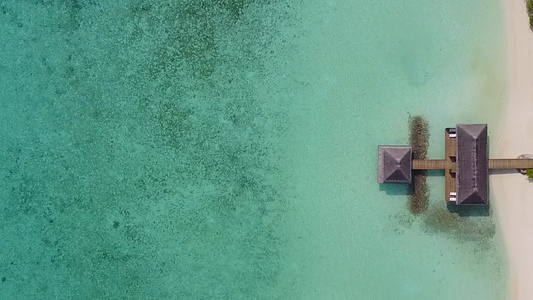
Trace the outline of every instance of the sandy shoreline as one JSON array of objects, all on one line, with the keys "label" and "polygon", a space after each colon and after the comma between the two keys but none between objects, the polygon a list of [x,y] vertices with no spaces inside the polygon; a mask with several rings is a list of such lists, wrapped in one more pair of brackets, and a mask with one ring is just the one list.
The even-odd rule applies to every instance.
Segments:
[{"label": "sandy shoreline", "polygon": [[[533,153],[533,33],[529,27],[529,23],[524,1],[510,0],[502,0],[504,5],[507,59],[508,64],[504,116],[500,125],[496,132],[491,158],[513,158],[524,153]],[[491,176],[492,190],[495,197],[494,204],[505,244],[508,262],[508,299],[533,299],[533,286],[530,282],[533,278],[533,183],[528,182],[527,178],[517,173]]]}]

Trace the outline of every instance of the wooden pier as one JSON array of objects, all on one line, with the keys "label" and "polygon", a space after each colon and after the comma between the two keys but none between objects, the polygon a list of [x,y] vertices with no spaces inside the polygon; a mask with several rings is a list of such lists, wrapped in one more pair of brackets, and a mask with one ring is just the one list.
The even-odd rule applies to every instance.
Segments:
[{"label": "wooden pier", "polygon": [[446,168],[446,161],[444,160],[413,160],[413,170],[441,170]]},{"label": "wooden pier", "polygon": [[446,163],[445,176],[445,200],[450,202],[450,196],[452,192],[456,192],[456,152],[457,148],[456,142],[456,138],[450,136],[454,133],[451,128],[445,128],[445,159]]},{"label": "wooden pier", "polygon": [[[455,137],[452,137],[454,133],[454,128],[447,128],[445,131],[445,159],[441,160],[413,160],[413,170],[445,170],[445,197],[446,201],[450,201],[450,194],[456,192],[456,154],[457,146]],[[533,168],[533,159],[489,159],[489,169],[528,169]]]},{"label": "wooden pier", "polygon": [[489,159],[489,169],[529,169],[533,168],[533,160],[529,159]]},{"label": "wooden pier", "polygon": [[488,131],[487,124],[457,124],[456,128],[446,128],[444,133],[445,143],[445,159],[412,159],[412,151],[414,146],[397,146],[379,145],[378,150],[378,183],[412,183],[412,171],[423,170],[443,170],[445,178],[445,201],[454,201],[458,205],[489,205],[489,170],[500,169],[533,169],[533,159],[489,159],[488,146]]}]

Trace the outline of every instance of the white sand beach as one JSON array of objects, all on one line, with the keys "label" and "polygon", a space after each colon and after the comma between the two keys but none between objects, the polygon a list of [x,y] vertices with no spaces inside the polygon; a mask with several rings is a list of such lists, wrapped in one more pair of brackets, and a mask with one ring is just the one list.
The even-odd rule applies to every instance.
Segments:
[{"label": "white sand beach", "polygon": [[[533,153],[533,32],[530,28],[524,1],[520,0],[503,0],[505,9],[508,70],[505,109],[503,117],[495,138],[492,142],[493,147],[491,157],[496,158],[513,158],[525,153]],[[495,199],[496,210],[505,243],[508,260],[508,281],[509,299],[533,299],[533,285],[531,281],[533,277],[533,182],[530,183],[524,175],[514,173],[491,176],[492,189]]]}]

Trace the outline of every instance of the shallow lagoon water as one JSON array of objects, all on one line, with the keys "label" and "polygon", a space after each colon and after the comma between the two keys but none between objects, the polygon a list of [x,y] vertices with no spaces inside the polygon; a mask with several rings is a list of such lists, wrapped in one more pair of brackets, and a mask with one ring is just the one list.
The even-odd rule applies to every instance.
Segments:
[{"label": "shallow lagoon water", "polygon": [[[451,1],[437,4],[420,1],[315,1],[303,3],[244,1],[55,1],[3,1],[0,5],[0,78],[2,109],[0,113],[0,195],[2,248],[0,252],[0,295],[4,299],[156,299],[453,299],[501,299],[505,292],[505,265],[498,231],[491,211],[461,215],[448,209],[442,201],[442,179],[430,175],[431,199],[429,211],[416,216],[409,212],[405,188],[376,184],[377,144],[404,144],[408,142],[407,123],[409,115],[421,114],[431,122],[430,157],[443,156],[442,130],[458,122],[486,122],[495,129],[503,81],[500,77],[502,67],[499,12],[498,1]],[[479,107],[491,108],[481,115]]]}]

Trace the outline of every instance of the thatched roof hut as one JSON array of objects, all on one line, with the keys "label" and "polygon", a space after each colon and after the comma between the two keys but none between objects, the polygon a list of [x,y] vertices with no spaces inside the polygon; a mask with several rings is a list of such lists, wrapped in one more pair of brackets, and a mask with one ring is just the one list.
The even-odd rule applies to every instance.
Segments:
[{"label": "thatched roof hut", "polygon": [[489,200],[488,185],[488,168],[489,164],[488,151],[488,137],[486,124],[458,124],[456,129],[457,147],[456,175],[457,201],[457,205],[474,204],[488,204]]},{"label": "thatched roof hut", "polygon": [[378,183],[411,183],[412,179],[412,148],[408,146],[378,146]]}]

